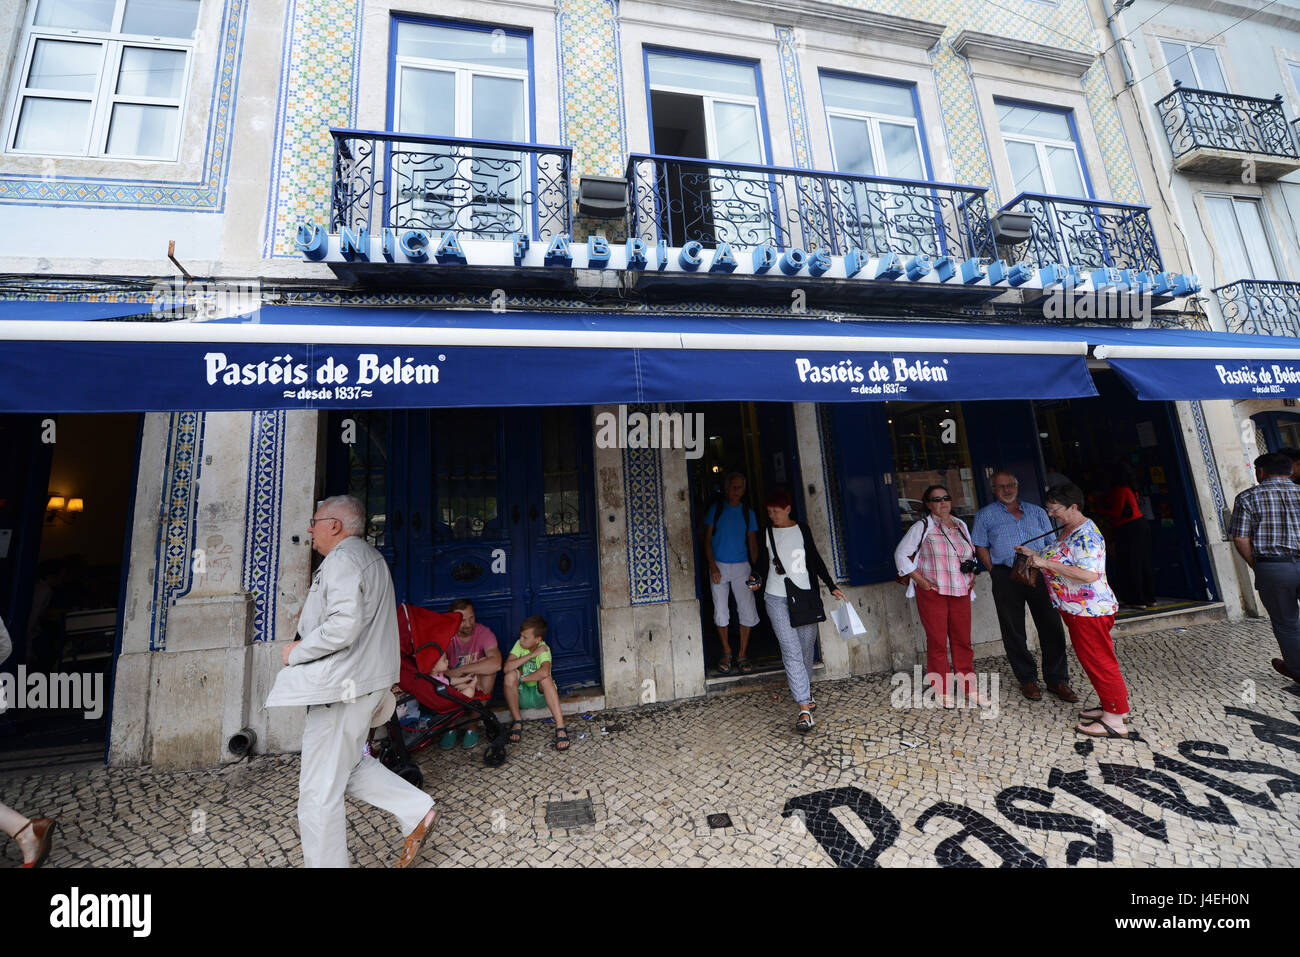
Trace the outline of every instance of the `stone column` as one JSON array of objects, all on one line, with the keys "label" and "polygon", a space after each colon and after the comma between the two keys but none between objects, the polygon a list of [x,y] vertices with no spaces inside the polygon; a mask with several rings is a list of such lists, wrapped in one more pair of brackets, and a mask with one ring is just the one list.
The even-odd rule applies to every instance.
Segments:
[{"label": "stone column", "polygon": [[[594,448],[599,555],[601,576],[600,613],[603,682],[608,706],[619,707],[701,695],[705,690],[699,602],[695,596],[693,549],[685,452],[677,449],[601,448]],[[598,427],[604,414],[618,419],[618,406],[602,406],[592,409]],[[652,412],[651,406],[629,407],[629,412]]]}]

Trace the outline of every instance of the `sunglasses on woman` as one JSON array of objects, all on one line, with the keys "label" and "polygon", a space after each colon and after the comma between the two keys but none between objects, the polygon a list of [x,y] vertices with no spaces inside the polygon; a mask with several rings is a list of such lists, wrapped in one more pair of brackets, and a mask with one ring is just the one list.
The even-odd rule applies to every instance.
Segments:
[{"label": "sunglasses on woman", "polygon": [[932,497],[927,501],[931,503],[951,502],[952,500],[951,496],[943,496],[941,497]]}]

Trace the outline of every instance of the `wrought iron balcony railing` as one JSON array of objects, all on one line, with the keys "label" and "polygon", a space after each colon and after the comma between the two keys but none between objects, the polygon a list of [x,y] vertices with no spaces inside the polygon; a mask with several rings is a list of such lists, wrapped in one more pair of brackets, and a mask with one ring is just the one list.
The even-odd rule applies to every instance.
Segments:
[{"label": "wrought iron balcony railing", "polygon": [[571,233],[570,148],[563,147],[387,132],[331,129],[335,149],[330,231],[342,226],[437,231],[454,230],[472,238],[504,238],[519,232],[536,239]]},{"label": "wrought iron balcony railing", "polygon": [[1284,336],[1300,336],[1300,282],[1241,280],[1214,289],[1229,332]]},{"label": "wrought iron balcony railing", "polygon": [[1176,84],[1174,91],[1156,103],[1177,168],[1209,172],[1239,172],[1245,160],[1252,161],[1256,175],[1261,178],[1275,177],[1300,167],[1300,152],[1283,109],[1281,95],[1268,99],[1182,87]]},{"label": "wrought iron balcony railing", "polygon": [[1040,266],[1052,263],[1077,266],[1082,270],[1094,270],[1105,266],[1159,272],[1163,267],[1150,219],[1148,206],[1022,192],[1005,205],[1002,210],[1032,213],[1032,227],[1028,240],[1012,248],[1006,257],[1011,260],[1024,260]]},{"label": "wrought iron balcony railing", "polygon": [[852,250],[961,258],[983,255],[993,244],[985,188],[968,186],[666,156],[633,154],[626,169],[629,186],[628,235],[652,242],[663,240],[674,247],[694,240],[711,247],[723,242],[742,249],[769,244],[781,248],[829,251],[831,255],[843,255]]}]

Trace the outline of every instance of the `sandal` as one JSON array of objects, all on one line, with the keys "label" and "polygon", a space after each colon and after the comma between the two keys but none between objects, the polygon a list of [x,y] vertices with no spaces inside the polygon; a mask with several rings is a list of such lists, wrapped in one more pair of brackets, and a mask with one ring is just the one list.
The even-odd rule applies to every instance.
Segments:
[{"label": "sandal", "polygon": [[30,829],[37,840],[37,855],[32,861],[24,861],[22,868],[32,869],[40,867],[46,859],[49,853],[56,824],[54,819],[41,817],[29,819],[27,824],[18,830],[13,836],[15,841],[20,834]]},{"label": "sandal", "polygon": [[719,660],[717,670],[724,675],[732,673],[732,656],[729,654],[723,654]]},{"label": "sandal", "polygon": [[817,703],[815,699],[810,697],[809,702],[808,710],[811,712],[815,712],[817,709]]},{"label": "sandal", "polygon": [[[1099,719],[1091,722],[1084,726],[1080,726],[1076,725],[1074,733],[1092,737],[1114,738],[1119,739],[1127,739],[1131,736],[1129,732],[1120,733]],[[1099,726],[1104,730],[1100,731],[1090,730]]]},{"label": "sandal", "polygon": [[809,710],[805,709],[800,711],[798,719],[796,723],[795,730],[801,734],[809,732],[813,728],[815,723],[812,715]]},{"label": "sandal", "polygon": [[737,665],[741,673],[750,673],[753,671],[753,667],[748,658],[744,656],[740,656],[737,660]]},{"label": "sandal", "polygon": [[566,728],[560,727],[555,729],[555,740],[553,745],[555,750],[563,752],[568,750],[569,746],[569,738]]},{"label": "sandal", "polygon": [[[1077,716],[1085,722],[1094,722],[1101,719],[1103,711],[1101,707],[1094,707],[1079,712]],[[1134,716],[1131,711],[1120,717],[1124,720],[1131,720]]]},{"label": "sandal", "polygon": [[512,744],[517,744],[521,742],[522,738],[522,730],[523,724],[522,720],[514,720],[511,724],[507,739],[507,743]]}]

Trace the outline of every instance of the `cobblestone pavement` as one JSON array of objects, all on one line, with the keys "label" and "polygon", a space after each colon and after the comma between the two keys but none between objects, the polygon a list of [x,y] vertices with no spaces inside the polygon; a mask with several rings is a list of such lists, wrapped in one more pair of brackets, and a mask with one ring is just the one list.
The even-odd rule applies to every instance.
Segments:
[{"label": "cobblestone pavement", "polygon": [[[574,743],[566,755],[551,750],[551,725],[531,721],[503,767],[487,768],[478,751],[423,751],[419,762],[441,811],[436,842],[425,849],[422,866],[497,865],[827,866],[878,863],[883,866],[1145,866],[1293,865],[1300,856],[1300,687],[1286,684],[1267,664],[1278,651],[1266,622],[1216,623],[1119,641],[1120,660],[1132,694],[1138,741],[1089,740],[1071,733],[1075,709],[1095,699],[1076,660],[1070,663],[1081,705],[1023,699],[1003,658],[976,663],[1001,685],[999,712],[891,706],[913,676],[876,676],[818,683],[817,727],[806,738],[793,732],[794,711],[783,683],[680,703],[568,719]],[[56,816],[61,824],[51,865],[300,866],[295,810],[298,757],[260,757],[217,770],[176,773],[100,768],[0,776],[0,799],[27,812]],[[396,821],[366,806],[349,802],[349,843],[356,865],[381,866],[393,862],[402,844]],[[592,824],[560,820],[562,810],[580,816],[584,806],[548,807],[563,801],[590,801]],[[1,845],[7,867],[20,863],[18,848],[10,840]]]}]

